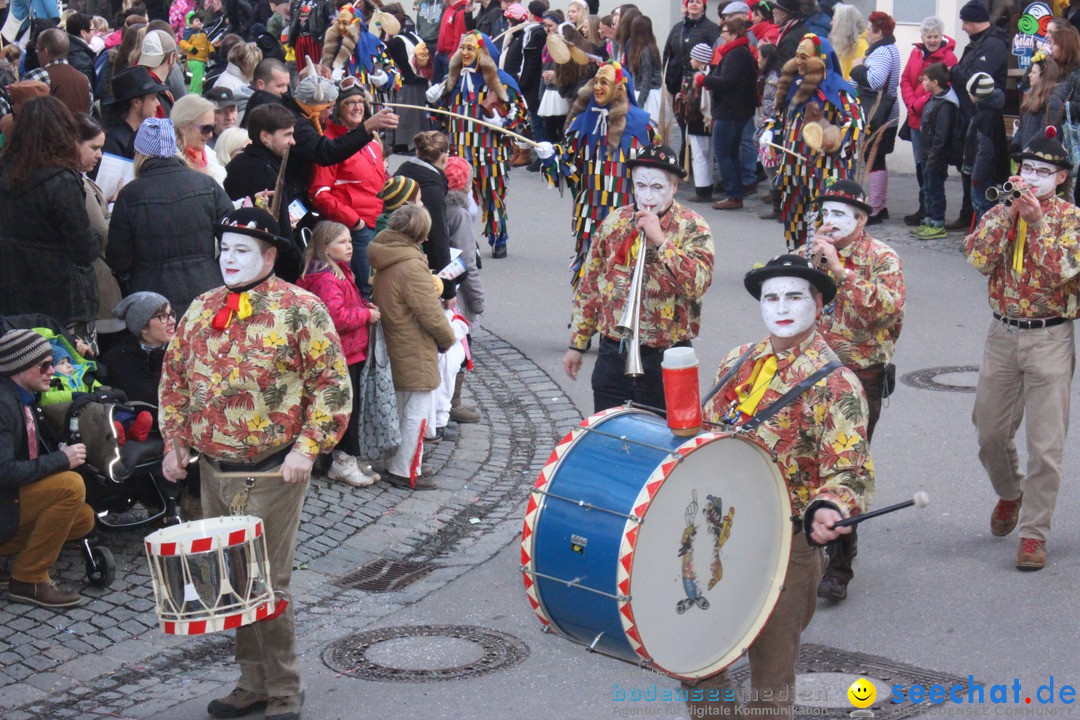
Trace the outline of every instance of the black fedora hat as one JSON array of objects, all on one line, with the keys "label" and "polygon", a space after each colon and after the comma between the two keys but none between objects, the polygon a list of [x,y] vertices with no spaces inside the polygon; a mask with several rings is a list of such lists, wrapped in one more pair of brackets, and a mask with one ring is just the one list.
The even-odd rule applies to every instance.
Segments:
[{"label": "black fedora hat", "polygon": [[136,66],[122,71],[114,76],[111,81],[113,92],[112,98],[106,104],[111,104],[155,94],[166,91],[167,87],[153,79],[146,67]]},{"label": "black fedora hat", "polygon": [[1072,163],[1068,153],[1061,142],[1057,137],[1057,131],[1055,127],[1050,125],[1041,133],[1037,133],[1028,142],[1022,152],[1012,155],[1018,163],[1026,159],[1039,161],[1054,165],[1064,170],[1072,170]]},{"label": "black fedora hat", "polygon": [[872,207],[869,203],[862,187],[855,180],[843,179],[828,184],[826,189],[813,200],[816,205],[820,205],[826,201],[834,201],[848,204],[861,210],[868,215],[872,213]]},{"label": "black fedora hat", "polygon": [[280,228],[278,223],[268,211],[255,207],[243,207],[230,213],[221,223],[215,224],[215,231],[219,239],[226,233],[235,233],[250,236],[268,243],[280,251],[288,250],[293,245],[290,240],[280,235]]},{"label": "black fedora hat", "polygon": [[760,300],[762,284],[767,279],[778,277],[795,277],[807,280],[823,295],[823,303],[827,304],[832,301],[836,293],[836,285],[829,275],[815,267],[809,259],[798,255],[784,254],[772,258],[763,266],[752,269],[744,277],[744,286],[754,298]]},{"label": "black fedora hat", "polygon": [[628,160],[626,164],[631,170],[637,167],[651,167],[667,171],[683,179],[687,176],[685,169],[680,165],[678,156],[670,147],[662,145],[649,145],[640,151],[635,158]]}]

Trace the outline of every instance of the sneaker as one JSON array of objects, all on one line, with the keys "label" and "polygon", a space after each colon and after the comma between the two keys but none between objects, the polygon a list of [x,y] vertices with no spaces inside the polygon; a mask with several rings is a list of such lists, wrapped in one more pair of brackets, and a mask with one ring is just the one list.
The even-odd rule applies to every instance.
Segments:
[{"label": "sneaker", "polygon": [[914,238],[919,238],[920,234],[928,231],[927,229],[933,226],[923,223],[913,229],[908,231],[908,235]]},{"label": "sneaker", "polygon": [[840,578],[830,575],[824,575],[821,580],[817,592],[818,597],[821,598],[836,601],[843,601],[847,596],[847,586],[848,582]]},{"label": "sneaker", "polygon": [[300,712],[303,702],[303,693],[299,696],[281,697],[274,697],[270,698],[265,713],[264,720],[299,720],[300,716]]},{"label": "sneaker", "polygon": [[207,712],[211,717],[220,719],[240,717],[260,711],[267,707],[269,699],[265,694],[260,694],[237,687],[228,695],[223,698],[212,700],[207,707]]},{"label": "sneaker", "polygon": [[146,411],[142,411],[137,415],[128,428],[127,435],[132,439],[139,442],[146,441],[153,424],[153,418],[150,412]]},{"label": "sneaker", "polygon": [[1000,537],[1008,535],[1016,526],[1023,498],[1023,493],[1014,500],[999,499],[992,514],[990,524],[991,534]]},{"label": "sneaker", "polygon": [[385,480],[392,485],[406,489],[413,490],[434,490],[438,488],[432,479],[424,476],[418,476],[415,481],[415,488],[410,482],[409,478],[392,473],[388,471],[385,476]]},{"label": "sneaker", "polygon": [[721,201],[715,202],[712,207],[718,210],[731,210],[742,209],[744,204],[742,199],[730,198]]},{"label": "sneaker", "polygon": [[1046,559],[1046,545],[1045,541],[1032,538],[1020,538],[1020,545],[1015,562],[1016,568],[1023,571],[1041,570],[1045,565]]},{"label": "sneaker", "polygon": [[381,479],[381,475],[375,470],[372,465],[363,462],[358,458],[356,458],[357,466],[362,474],[369,478],[373,484]]},{"label": "sneaker", "polygon": [[27,583],[11,578],[8,583],[8,598],[15,602],[22,602],[48,608],[65,608],[77,606],[83,601],[78,593],[59,586],[51,579],[38,583]]},{"label": "sneaker", "polygon": [[481,415],[478,410],[474,407],[463,404],[459,404],[452,408],[449,414],[450,419],[457,423],[465,423],[463,424],[478,423],[481,419]]},{"label": "sneaker", "polygon": [[375,481],[362,472],[358,466],[355,457],[344,455],[339,458],[335,458],[327,475],[329,479],[355,487],[364,487],[370,485]]},{"label": "sneaker", "polygon": [[926,241],[936,239],[946,238],[947,234],[944,228],[940,226],[922,225],[913,235],[916,239]]}]

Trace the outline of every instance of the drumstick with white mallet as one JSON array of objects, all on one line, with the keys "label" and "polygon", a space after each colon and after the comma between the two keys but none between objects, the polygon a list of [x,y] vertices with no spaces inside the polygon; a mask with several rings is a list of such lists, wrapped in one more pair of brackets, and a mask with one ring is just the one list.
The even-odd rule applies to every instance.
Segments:
[{"label": "drumstick with white mallet", "polygon": [[929,495],[924,491],[917,491],[912,499],[865,513],[844,519],[832,525],[830,529],[853,526],[866,520],[909,507],[914,506],[918,509],[923,509],[929,505]]}]

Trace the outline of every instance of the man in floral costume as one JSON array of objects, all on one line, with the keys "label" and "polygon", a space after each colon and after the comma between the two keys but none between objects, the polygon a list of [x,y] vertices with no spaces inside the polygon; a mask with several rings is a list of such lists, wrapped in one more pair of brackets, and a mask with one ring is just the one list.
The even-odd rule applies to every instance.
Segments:
[{"label": "man in floral costume", "polygon": [[827,40],[810,32],[799,43],[795,58],[785,63],[776,94],[776,115],[766,121],[759,141],[765,149],[774,142],[795,154],[781,153],[781,165],[775,180],[781,192],[781,214],[788,248],[793,250],[806,242],[807,216],[811,200],[824,190],[827,181],[854,177],[857,153],[856,145],[863,129],[863,118],[852,88],[843,78],[836,55]]},{"label": "man in floral costume", "polygon": [[[885,369],[891,361],[903,323],[906,292],[901,262],[895,251],[884,243],[870,236],[864,229],[872,208],[861,186],[853,180],[838,180],[814,200],[820,209],[821,223],[807,247],[819,268],[827,271],[836,283],[837,293],[834,302],[825,308],[817,324],[818,331],[844,364],[856,374],[863,388],[868,402],[867,443],[871,440],[880,413]],[[846,597],[848,585],[853,575],[852,562],[857,553],[857,532],[855,528],[829,550],[829,565],[818,591],[818,596],[839,601]]]},{"label": "man in floral costume", "polygon": [[[859,380],[835,355],[816,328],[823,306],[832,301],[837,289],[832,279],[803,256],[782,255],[747,273],[743,284],[758,301],[770,336],[760,342],[743,345],[727,354],[717,371],[717,392],[704,403],[705,421],[754,434],[773,454],[790,493],[794,528],[790,558],[779,599],[761,633],[748,649],[751,674],[750,714],[792,720],[795,694],[795,670],[801,635],[813,616],[817,600],[816,591],[826,563],[821,546],[851,531],[833,524],[867,509],[873,492],[874,476],[866,435],[867,406]],[[700,684],[700,698],[691,702],[691,715],[734,714],[738,697],[726,671]]]},{"label": "man in floral costume", "polygon": [[[497,50],[493,58],[493,41],[475,30],[462,35],[458,49],[451,58],[447,78],[428,90],[427,99],[434,105],[441,106],[452,112],[509,129],[518,130],[527,126],[528,112],[516,81],[497,66]],[[514,146],[510,137],[482,125],[457,118],[448,118],[449,154],[465,158],[474,168],[473,192],[482,212],[483,233],[487,238],[494,259],[507,256],[508,222],[505,199],[507,177],[510,169],[508,157]]]},{"label": "man in floral costume", "polygon": [[[972,417],[978,431],[979,457],[999,498],[991,517],[990,530],[996,537],[1008,535],[1020,521],[1020,545],[1015,564],[1019,570],[1040,570],[1046,563],[1046,541],[1059,486],[1070,408],[1070,389],[1075,361],[1073,321],[1077,313],[1077,277],[1080,272],[1080,209],[1055,193],[1066,180],[1072,162],[1051,128],[1033,138],[1017,157],[1020,175],[1009,180],[1024,187],[1024,194],[1007,206],[1002,203],[988,210],[963,247],[968,261],[988,278],[989,303],[993,314],[984,349]],[[1026,476],[1020,470],[1014,437],[1022,419],[1026,424],[1028,459]]]},{"label": "man in floral costume", "polygon": [[[316,296],[278,279],[273,273],[275,255],[288,245],[271,214],[256,208],[244,208],[233,212],[219,227],[221,267],[226,286],[202,294],[190,304],[165,355],[160,390],[160,422],[167,449],[162,468],[166,478],[174,482],[185,477],[191,449],[200,453],[202,511],[208,517],[242,513],[260,517],[264,524],[272,587],[280,597],[272,617],[236,629],[236,657],[241,669],[237,686],[228,696],[211,702],[206,711],[214,718],[236,717],[265,708],[267,719],[294,720],[299,717],[302,692],[294,622],[294,607],[289,589],[298,526],[315,456],[331,450],[345,432],[351,407],[351,388],[343,350],[325,306]],[[252,484],[222,473],[267,472],[278,470],[282,478],[257,477]]]},{"label": "man in floral costume", "polygon": [[[591,380],[596,411],[620,405],[629,399],[653,407],[666,407],[660,365],[665,348],[688,345],[699,334],[702,299],[712,279],[714,248],[710,229],[702,217],[674,200],[680,178],[687,176],[676,154],[669,147],[650,145],[628,164],[631,170],[635,203],[620,207],[608,214],[591,247],[573,302],[570,345],[563,358],[564,371],[575,380],[594,334],[600,334],[598,356]],[[617,326],[630,295],[630,284],[638,254],[645,252],[639,339],[644,377],[629,379],[625,374],[628,338],[624,338]]]},{"label": "man in floral costume", "polygon": [[565,176],[574,197],[572,227],[576,242],[572,266],[572,283],[576,285],[580,279],[593,237],[612,209],[632,204],[633,198],[628,161],[654,140],[649,113],[636,107],[630,75],[616,62],[608,62],[601,66],[595,77],[583,86],[568,114],[566,137],[558,146],[543,141],[537,148],[545,177],[552,185],[559,185]]}]

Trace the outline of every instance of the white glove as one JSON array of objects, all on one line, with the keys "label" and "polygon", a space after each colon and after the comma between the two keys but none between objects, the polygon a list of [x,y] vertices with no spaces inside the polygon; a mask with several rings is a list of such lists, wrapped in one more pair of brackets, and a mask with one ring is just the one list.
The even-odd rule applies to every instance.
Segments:
[{"label": "white glove", "polygon": [[507,117],[494,113],[492,117],[486,121],[500,127],[505,127],[507,123]]},{"label": "white glove", "polygon": [[551,158],[555,153],[554,146],[549,142],[544,141],[535,146],[535,150],[538,158],[541,160],[545,160]]},{"label": "white glove", "polygon": [[369,76],[371,82],[374,87],[380,88],[387,84],[389,78],[386,72],[380,69],[377,73]]},{"label": "white glove", "polygon": [[444,90],[445,80],[432,86],[426,91],[425,95],[428,102],[434,104],[442,97]]},{"label": "white glove", "polygon": [[759,147],[763,149],[767,149],[773,141],[773,131],[769,130],[765,130],[761,135],[759,139]]},{"label": "white glove", "polygon": [[336,84],[340,82],[343,79],[345,72],[343,67],[339,67],[333,69],[331,73],[331,77],[332,81]]}]

